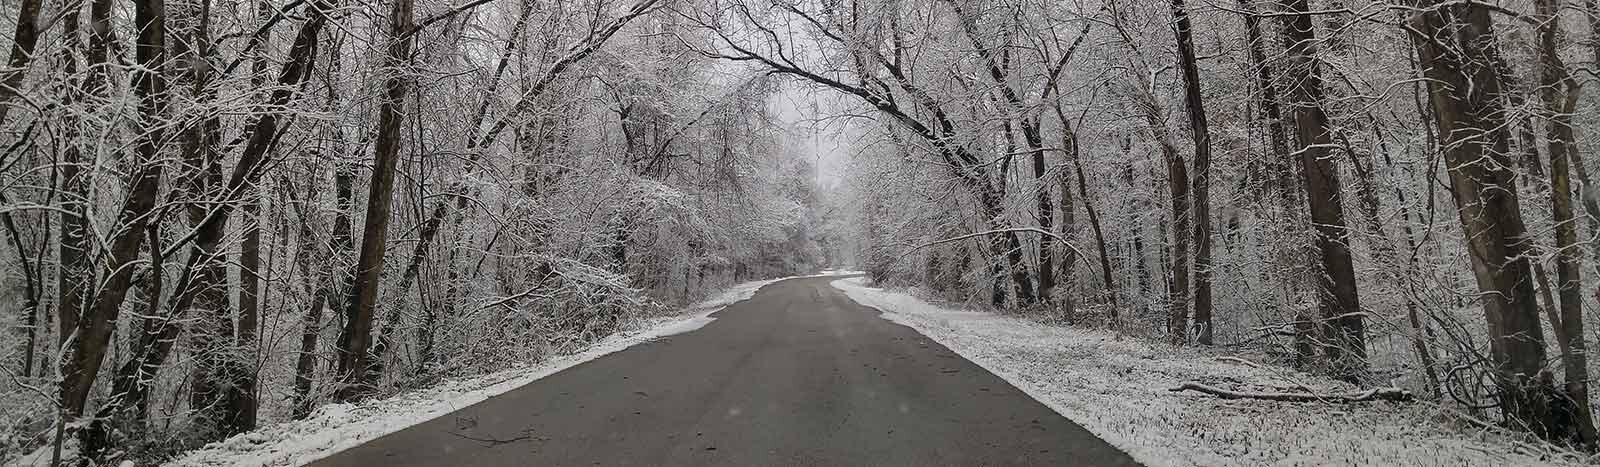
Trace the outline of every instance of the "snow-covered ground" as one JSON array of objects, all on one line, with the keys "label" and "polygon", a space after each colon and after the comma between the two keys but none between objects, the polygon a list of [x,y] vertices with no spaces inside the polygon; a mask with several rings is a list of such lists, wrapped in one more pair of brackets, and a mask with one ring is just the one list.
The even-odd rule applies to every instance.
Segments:
[{"label": "snow-covered ground", "polygon": [[[430,388],[401,394],[390,398],[353,404],[331,404],[321,407],[307,419],[276,424],[230,438],[190,453],[168,464],[174,466],[263,466],[302,465],[385,435],[432,419],[517,388],[576,365],[658,338],[697,330],[715,319],[709,315],[731,304],[750,298],[763,286],[782,279],[741,283],[688,308],[678,315],[655,319],[601,340],[583,352],[549,359],[527,367],[469,378],[448,380]],[[844,275],[848,272],[825,271],[822,275]],[[48,455],[48,450],[27,456]]]},{"label": "snow-covered ground", "polygon": [[1548,465],[1596,465],[1600,458],[1581,459],[1574,454],[1523,442],[1510,435],[1469,428],[1426,402],[1371,402],[1347,404],[1295,403],[1248,400],[1225,400],[1193,392],[1175,393],[1167,390],[1188,381],[1245,391],[1295,393],[1308,386],[1319,393],[1349,390],[1341,383],[1289,369],[1252,362],[1208,349],[1184,348],[1117,336],[1110,331],[1062,327],[988,313],[945,309],[908,294],[867,287],[859,277],[832,282],[858,303],[881,310],[885,318],[916,330],[1001,377],[1048,406],[1150,466],[1274,466],[1377,465],[1431,466]]}]

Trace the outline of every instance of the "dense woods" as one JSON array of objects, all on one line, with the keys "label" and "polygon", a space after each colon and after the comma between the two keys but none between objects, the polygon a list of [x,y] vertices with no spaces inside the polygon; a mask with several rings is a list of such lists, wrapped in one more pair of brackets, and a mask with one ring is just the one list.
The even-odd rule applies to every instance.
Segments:
[{"label": "dense woods", "polygon": [[1595,446],[1587,349],[1598,336],[1582,327],[1596,316],[1596,257],[1596,203],[1582,155],[1598,100],[1582,92],[1600,60],[1600,11],[1592,2],[1534,1],[1495,2],[1302,0],[1215,2],[942,2],[853,3],[847,14],[822,3],[730,10],[715,17],[725,43],[717,52],[844,92],[884,117],[858,130],[882,143],[860,149],[841,191],[861,201],[850,226],[866,271],[879,282],[919,286],[945,299],[1012,310],[1069,325],[1100,326],[1181,345],[1215,346],[1224,352],[1258,352],[1367,388],[1401,386],[1475,420],[1489,420],[1569,446]]},{"label": "dense woods", "polygon": [[[1600,97],[1582,91],[1600,75],[1600,5],[1568,0],[1239,0],[1232,2],[1101,0],[480,0],[474,1],[352,0],[11,0],[0,5],[14,29],[0,81],[0,327],[1,459],[42,448],[92,464],[152,463],[270,422],[304,417],[328,403],[366,400],[567,353],[734,282],[808,272],[824,266],[861,266],[875,282],[917,287],[940,298],[1186,346],[1250,349],[1365,388],[1398,385],[1466,415],[1578,448],[1596,447],[1590,379],[1600,285],[1600,201],[1582,155],[1596,146]],[[821,177],[812,132],[836,132],[849,161],[836,174]],[[779,118],[774,102],[803,94],[826,118],[804,124]]]},{"label": "dense woods", "polygon": [[673,308],[732,282],[810,271],[823,263],[813,160],[797,150],[766,104],[782,83],[765,76],[738,73],[682,47],[689,29],[665,2],[476,2],[469,4],[316,0],[285,2],[140,1],[30,2],[5,5],[17,28],[4,77],[3,216],[5,235],[5,420],[1,457],[59,444],[96,462],[152,461],[271,422],[306,416],[322,404],[379,397],[456,376],[487,372],[570,352],[635,321]]}]

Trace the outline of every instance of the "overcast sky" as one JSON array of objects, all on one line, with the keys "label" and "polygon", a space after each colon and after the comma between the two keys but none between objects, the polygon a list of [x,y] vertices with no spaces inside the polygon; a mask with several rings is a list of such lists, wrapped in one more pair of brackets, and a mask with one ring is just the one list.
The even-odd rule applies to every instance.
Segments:
[{"label": "overcast sky", "polygon": [[841,111],[849,106],[834,92],[791,81],[785,84],[780,92],[773,96],[769,105],[773,114],[790,132],[792,150],[813,158],[817,169],[817,181],[822,187],[831,188],[837,184],[850,161],[853,148],[843,130],[848,124],[846,120],[839,118]]}]

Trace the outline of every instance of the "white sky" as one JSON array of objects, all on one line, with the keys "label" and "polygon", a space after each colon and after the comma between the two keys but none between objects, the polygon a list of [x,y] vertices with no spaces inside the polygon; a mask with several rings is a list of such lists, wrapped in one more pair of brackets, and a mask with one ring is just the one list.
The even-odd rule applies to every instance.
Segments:
[{"label": "white sky", "polygon": [[850,160],[852,147],[844,134],[845,121],[836,117],[844,106],[835,92],[790,81],[783,86],[782,90],[771,98],[769,107],[774,117],[789,130],[789,143],[792,150],[812,158],[817,168],[817,184],[826,189],[836,186]]}]

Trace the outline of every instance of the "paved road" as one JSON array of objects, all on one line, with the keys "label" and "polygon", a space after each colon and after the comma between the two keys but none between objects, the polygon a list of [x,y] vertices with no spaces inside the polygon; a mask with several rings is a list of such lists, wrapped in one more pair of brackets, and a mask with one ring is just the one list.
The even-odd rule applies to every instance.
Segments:
[{"label": "paved road", "polygon": [[313,464],[317,466],[401,466],[776,465],[1062,465],[1107,466],[1137,465],[1132,459],[980,367],[906,327],[881,319],[876,310],[858,305],[829,285],[833,277],[784,280],[764,287],[755,296],[712,315],[718,319],[698,331],[653,341],[571,368],[524,387],[423,424],[388,435]]}]

